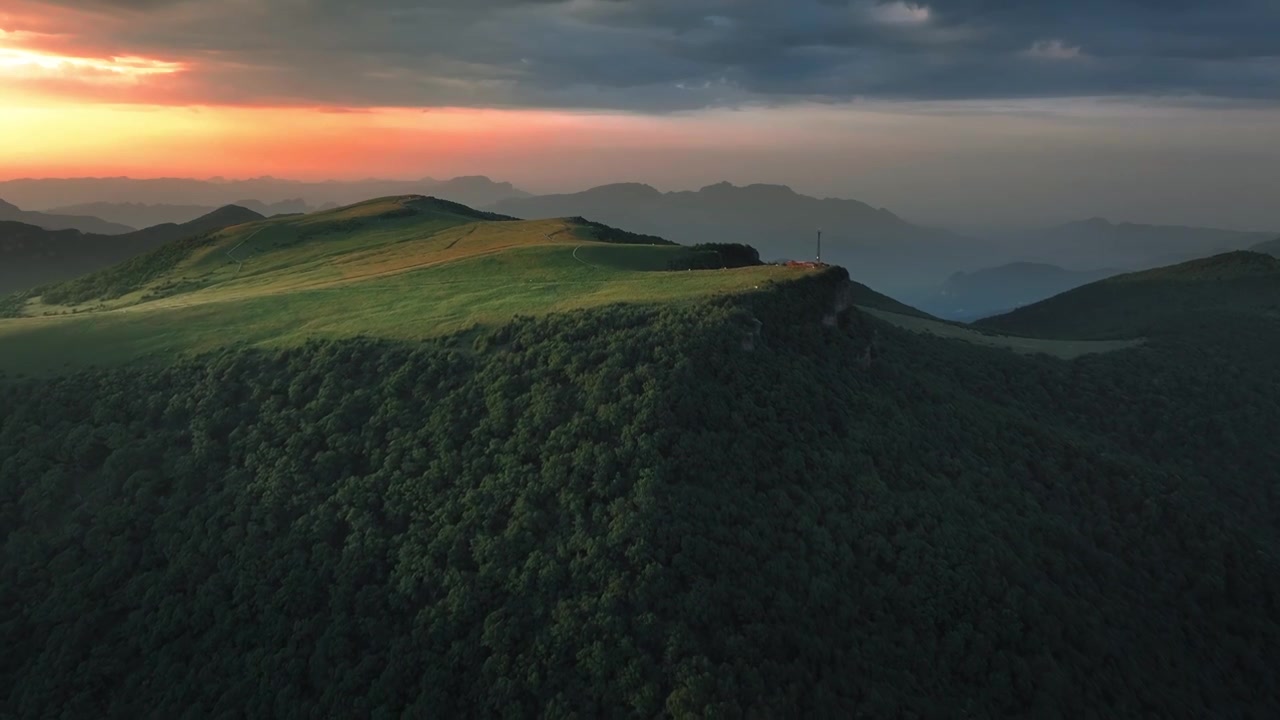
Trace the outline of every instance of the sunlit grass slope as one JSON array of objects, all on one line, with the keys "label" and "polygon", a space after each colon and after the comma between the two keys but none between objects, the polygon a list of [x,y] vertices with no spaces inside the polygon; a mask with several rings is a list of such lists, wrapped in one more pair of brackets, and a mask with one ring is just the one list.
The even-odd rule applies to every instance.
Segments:
[{"label": "sunlit grass slope", "polygon": [[669,303],[747,291],[814,271],[772,266],[697,271],[671,270],[696,251],[684,246],[598,242],[599,229],[576,220],[515,221],[424,197],[385,198],[324,213],[270,219],[164,247],[152,254],[85,278],[43,290],[22,301],[15,318],[0,320],[0,371],[43,375],[92,364],[114,364],[208,351],[227,346],[284,346],[315,338],[368,336],[414,341],[506,321],[516,315],[536,315],[615,303]]}]

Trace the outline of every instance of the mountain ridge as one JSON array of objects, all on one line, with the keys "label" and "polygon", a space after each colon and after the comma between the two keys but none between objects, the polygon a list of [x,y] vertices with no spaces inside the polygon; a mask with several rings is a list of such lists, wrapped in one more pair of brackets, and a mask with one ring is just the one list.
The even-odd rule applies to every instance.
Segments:
[{"label": "mountain ridge", "polygon": [[1262,252],[1273,256],[1280,257],[1280,236],[1275,239],[1263,242],[1251,248],[1254,252]]},{"label": "mountain ridge", "polygon": [[50,213],[24,210],[13,204],[0,199],[0,221],[18,222],[52,231],[69,230],[105,235],[118,235],[134,232],[135,227],[107,221],[91,215]]},{"label": "mountain ridge", "polygon": [[350,204],[370,198],[414,194],[436,195],[471,206],[483,206],[508,198],[529,195],[509,183],[473,175],[444,180],[425,178],[414,180],[367,179],[363,180],[296,181],[271,177],[262,177],[239,180],[179,178],[27,178],[0,182],[0,195],[27,207],[55,207],[104,202],[109,203],[145,202],[151,204],[186,205],[217,207],[249,199],[268,204],[302,199],[313,207]]},{"label": "mountain ridge", "polygon": [[974,324],[978,327],[1015,334],[1057,338],[1094,339],[1165,335],[1189,336],[1209,330],[1224,331],[1228,326],[1244,333],[1253,324],[1255,333],[1280,321],[1280,259],[1260,252],[1234,251],[1169,266],[1112,276],[996,317],[984,319]]},{"label": "mountain ridge", "polygon": [[[105,202],[94,202],[53,208],[51,212],[88,215],[140,229],[165,224],[180,224],[194,220],[217,210],[219,206],[207,205],[152,204],[137,202],[113,203]],[[228,204],[246,208],[267,217],[278,214],[311,212],[322,208],[312,206],[299,198],[290,198],[274,203],[264,203],[256,200],[242,199]]]}]

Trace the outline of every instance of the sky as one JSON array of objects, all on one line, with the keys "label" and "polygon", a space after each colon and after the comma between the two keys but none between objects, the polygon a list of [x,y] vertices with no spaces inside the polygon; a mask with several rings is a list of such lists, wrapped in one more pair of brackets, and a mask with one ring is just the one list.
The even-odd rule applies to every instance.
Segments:
[{"label": "sky", "polygon": [[962,228],[1054,222],[1098,215],[1123,220],[1280,230],[1280,2],[1269,0],[714,0],[5,0],[0,6],[0,178],[49,176],[403,178],[485,174],[535,192],[568,192],[607,182],[640,180],[671,191],[721,181],[783,183],[813,195],[858,198],[920,221]]}]

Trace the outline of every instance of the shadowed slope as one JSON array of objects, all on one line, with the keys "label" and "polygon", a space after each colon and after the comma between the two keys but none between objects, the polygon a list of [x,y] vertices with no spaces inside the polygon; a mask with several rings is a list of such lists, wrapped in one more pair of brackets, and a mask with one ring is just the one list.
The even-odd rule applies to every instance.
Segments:
[{"label": "shadowed slope", "polygon": [[1280,318],[1280,259],[1259,253],[1239,251],[1147,271],[1117,276],[1085,286],[1001,316],[979,321],[976,326],[998,331],[1038,337],[1071,338],[1122,338],[1191,333],[1228,323],[1273,323]]},{"label": "shadowed slope", "polygon": [[17,223],[0,222],[0,295],[29,289],[44,284],[67,280],[128,260],[171,242],[201,235],[237,225],[263,219],[260,215],[236,206],[228,206],[186,223],[161,225],[119,235],[84,234],[74,230],[50,231]]}]

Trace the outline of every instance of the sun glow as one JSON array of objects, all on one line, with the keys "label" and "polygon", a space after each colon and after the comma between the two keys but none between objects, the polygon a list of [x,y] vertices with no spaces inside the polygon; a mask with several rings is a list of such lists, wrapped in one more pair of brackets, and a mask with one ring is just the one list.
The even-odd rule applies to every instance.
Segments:
[{"label": "sun glow", "polygon": [[[41,95],[6,94],[0,81],[0,178],[53,175],[70,176],[130,174],[139,176],[180,175],[247,177],[268,174],[306,179],[356,177],[372,172],[394,177],[472,175],[477,167],[488,173],[514,177],[519,168],[562,167],[583,161],[567,157],[574,150],[633,148],[650,150],[682,146],[688,142],[678,125],[639,117],[511,110],[371,108],[360,109],[187,106],[93,103]],[[719,128],[718,138],[730,137],[734,133]]]},{"label": "sun glow", "polygon": [[10,76],[22,78],[66,77],[107,82],[136,82],[143,77],[174,74],[186,70],[185,64],[135,56],[117,56],[101,58],[66,56],[12,47],[0,47],[0,76]]}]

